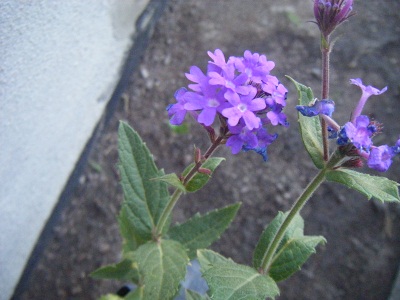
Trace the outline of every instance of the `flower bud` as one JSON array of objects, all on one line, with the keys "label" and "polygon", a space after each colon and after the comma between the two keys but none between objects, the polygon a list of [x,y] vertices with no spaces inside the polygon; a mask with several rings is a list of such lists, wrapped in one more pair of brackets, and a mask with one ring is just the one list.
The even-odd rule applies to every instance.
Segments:
[{"label": "flower bud", "polygon": [[318,26],[323,36],[327,39],[330,34],[336,29],[336,27],[353,15],[354,15],[352,8],[353,0],[314,0],[314,15]]}]

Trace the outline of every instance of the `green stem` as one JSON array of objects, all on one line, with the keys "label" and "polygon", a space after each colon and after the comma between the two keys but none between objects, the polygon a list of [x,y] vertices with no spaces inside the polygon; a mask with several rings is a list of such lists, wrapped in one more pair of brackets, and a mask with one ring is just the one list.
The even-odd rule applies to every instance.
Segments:
[{"label": "green stem", "polygon": [[316,190],[325,180],[325,173],[335,166],[342,158],[338,151],[335,151],[332,155],[324,169],[320,170],[318,174],[314,178],[308,185],[300,196],[293,205],[284,221],[276,233],[272,241],[268,247],[263,257],[260,270],[267,275],[273,261],[273,257],[276,252],[278,247],[282,240],[286,231],[293,219],[300,211],[304,206]]},{"label": "green stem", "polygon": [[[158,239],[161,235],[164,227],[172,212],[172,211],[180,197],[183,193],[183,191],[179,189],[176,189],[170,198],[160,217],[159,221],[157,225],[154,229],[153,235],[154,239]],[[208,160],[218,147],[223,141],[225,137],[219,136],[221,137],[216,138],[208,149],[205,153],[203,157],[205,158],[200,161],[196,163],[182,180],[182,182],[185,186],[196,174],[203,164]]]}]

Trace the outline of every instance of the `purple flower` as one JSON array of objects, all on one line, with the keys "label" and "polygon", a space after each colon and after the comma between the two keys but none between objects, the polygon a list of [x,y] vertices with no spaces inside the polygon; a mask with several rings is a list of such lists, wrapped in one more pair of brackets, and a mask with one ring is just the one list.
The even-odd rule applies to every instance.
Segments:
[{"label": "purple flower", "polygon": [[274,126],[278,125],[282,125],[286,127],[289,125],[287,118],[285,114],[280,111],[282,111],[282,107],[278,105],[276,105],[274,109],[267,112],[266,116],[270,123]]},{"label": "purple flower", "polygon": [[334,112],[335,106],[335,105],[334,101],[330,100],[316,100],[313,105],[309,106],[305,106],[297,105],[296,108],[303,116],[311,117],[316,116],[322,114],[331,117],[333,112]]},{"label": "purple flower", "polygon": [[226,98],[233,107],[226,108],[222,111],[222,115],[228,119],[228,124],[232,126],[237,125],[240,119],[243,119],[248,129],[251,130],[260,126],[260,118],[256,116],[254,112],[264,109],[266,106],[265,100],[261,98],[254,98],[257,92],[256,88],[252,88],[248,95],[240,95],[228,90],[225,94]]},{"label": "purple flower", "polygon": [[395,154],[399,154],[400,152],[400,137],[396,143],[396,145],[392,147],[392,149]]},{"label": "purple flower", "polygon": [[[373,133],[369,126],[370,125],[370,121],[368,117],[364,115],[360,115],[356,120],[355,125],[351,122],[347,122],[342,129],[341,134],[340,132],[340,137],[343,138],[347,137],[348,141],[352,143],[357,149],[369,152],[368,151],[372,145],[371,137]],[[340,143],[338,139],[339,144],[343,145],[343,143]]]},{"label": "purple flower", "polygon": [[210,51],[207,52],[210,57],[211,59],[212,57],[213,62],[210,62],[211,64],[216,66],[220,68],[221,70],[225,70],[226,69],[227,65],[224,54],[223,53],[220,49],[216,49],[214,52],[214,53]]},{"label": "purple flower", "polygon": [[[281,84],[273,79],[272,80],[262,85],[262,90],[268,94],[269,94],[275,104],[278,104],[282,106],[282,107],[286,106],[286,102],[287,94],[288,90]],[[271,102],[270,106],[275,106]],[[277,81],[277,77],[274,77],[276,80]]]},{"label": "purple flower", "polygon": [[248,79],[247,75],[243,73],[237,76],[236,76],[235,72],[235,68],[233,64],[230,64],[226,66],[225,70],[220,73],[218,72],[209,72],[208,74],[210,78],[208,82],[212,85],[219,85],[224,87],[234,92],[242,94],[248,94],[250,86],[245,84]]},{"label": "purple flower", "polygon": [[382,145],[382,146],[372,148],[367,163],[369,167],[378,171],[383,172],[387,171],[389,168],[392,162],[392,157],[393,157],[395,153],[393,152],[392,148],[386,145]]},{"label": "purple flower", "polygon": [[207,84],[208,84],[209,77],[204,74],[197,66],[192,66],[190,69],[190,73],[187,73],[185,74],[186,78],[195,83],[193,84],[189,84],[188,87],[192,90],[197,92],[201,92],[201,87],[206,85]]},{"label": "purple flower", "polygon": [[231,148],[232,154],[236,154],[240,152],[244,146],[252,147],[256,147],[258,143],[257,137],[256,136],[253,131],[248,129],[242,121],[237,125],[235,126],[229,126],[229,130],[232,135],[227,139],[226,145]]},{"label": "purple flower", "polygon": [[366,102],[370,96],[375,95],[379,95],[383,93],[387,90],[387,87],[384,87],[384,88],[380,90],[376,88],[369,85],[367,86],[363,85],[362,80],[358,78],[354,79],[350,79],[350,83],[356,85],[361,88],[362,92],[362,95],[357,105],[352,114],[351,118],[351,122],[355,122],[356,118],[360,115]]},{"label": "purple flower", "polygon": [[170,118],[170,123],[173,125],[181,125],[186,115],[187,111],[184,107],[186,103],[185,95],[188,91],[184,88],[181,88],[176,91],[174,96],[177,101],[178,102],[174,104],[170,104],[167,108],[168,114],[171,119]]},{"label": "purple flower", "polygon": [[352,16],[354,13],[352,9],[353,0],[314,0],[314,15],[318,26],[323,36],[327,39],[328,37],[336,28],[338,26]]},{"label": "purple flower", "polygon": [[270,72],[274,68],[275,64],[273,61],[268,61],[265,55],[261,55],[257,53],[251,53],[248,49],[244,53],[244,57],[240,58],[234,58],[234,62],[236,67],[239,72],[246,74],[250,81],[256,83],[262,83],[263,80],[266,80]]},{"label": "purple flower", "polygon": [[167,109],[171,124],[177,125],[182,123],[187,113],[193,116],[196,121],[214,132],[214,123],[217,119],[227,146],[232,148],[232,153],[252,150],[262,155],[266,159],[267,146],[275,140],[277,136],[268,134],[265,126],[272,125],[281,125],[288,126],[286,116],[282,111],[286,103],[287,90],[276,77],[269,73],[275,66],[274,62],[267,60],[266,56],[246,50],[243,57],[230,57],[227,61],[224,54],[219,48],[213,52],[209,51],[210,60],[205,73],[196,66],[192,66],[186,76],[190,82],[189,87],[191,91],[181,88],[176,92],[175,97],[177,102],[168,106]]},{"label": "purple flower", "polygon": [[219,90],[218,87],[210,85],[206,83],[200,87],[202,93],[188,92],[185,95],[186,102],[184,105],[184,109],[191,111],[194,110],[201,110],[197,118],[198,122],[206,126],[210,126],[214,121],[216,115],[218,111],[225,101],[222,91]]}]

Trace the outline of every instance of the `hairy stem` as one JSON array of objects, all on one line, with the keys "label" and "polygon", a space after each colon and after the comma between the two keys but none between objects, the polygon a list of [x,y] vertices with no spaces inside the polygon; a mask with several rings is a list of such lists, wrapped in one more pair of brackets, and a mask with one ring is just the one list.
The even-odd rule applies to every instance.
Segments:
[{"label": "hairy stem", "polygon": [[320,171],[308,185],[300,196],[295,202],[292,206],[287,216],[276,233],[272,241],[268,247],[263,257],[261,265],[261,270],[264,274],[268,273],[273,261],[274,254],[275,254],[284,236],[286,231],[293,219],[300,211],[320,185],[325,181],[325,173],[335,167],[337,163],[341,161],[342,157],[338,151],[335,151],[327,163],[325,168]]},{"label": "hairy stem", "polygon": [[[321,39],[322,67],[322,92],[321,99],[328,99],[329,95],[330,74],[330,53],[331,49],[330,47],[329,36],[325,39],[322,35]],[[323,147],[324,157],[323,155],[324,161],[328,161],[329,157],[328,133],[326,119],[320,118],[322,130]]]},{"label": "hairy stem", "polygon": [[[183,192],[182,190],[176,189],[170,198],[160,217],[159,221],[157,225],[154,229],[153,235],[154,239],[158,239],[161,235],[164,227],[171,214],[173,209],[178,201]],[[188,173],[182,180],[183,185],[185,185],[194,177],[201,167],[222,143],[225,138],[221,136],[216,138],[207,150],[204,155],[202,160],[196,163]]]}]

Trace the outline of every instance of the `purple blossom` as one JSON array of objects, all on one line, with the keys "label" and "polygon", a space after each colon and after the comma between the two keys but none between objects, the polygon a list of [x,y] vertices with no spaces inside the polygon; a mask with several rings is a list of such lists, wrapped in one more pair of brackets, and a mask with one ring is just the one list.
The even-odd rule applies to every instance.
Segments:
[{"label": "purple blossom", "polygon": [[387,145],[383,145],[378,147],[373,147],[370,152],[367,164],[371,168],[381,172],[384,172],[388,170],[392,162],[392,159],[395,154],[392,148]]},{"label": "purple blossom", "polygon": [[231,148],[232,154],[236,154],[240,152],[244,146],[252,147],[256,147],[258,145],[258,141],[256,136],[253,131],[248,129],[242,121],[237,125],[235,126],[229,126],[229,130],[232,135],[227,139],[226,145]]},{"label": "purple blossom", "polygon": [[192,66],[190,69],[190,73],[187,73],[185,74],[186,78],[195,83],[193,84],[189,84],[188,87],[192,90],[197,92],[201,92],[201,87],[206,85],[207,84],[208,84],[209,77],[204,74],[197,66]]},{"label": "purple blossom", "polygon": [[242,94],[248,94],[250,86],[245,84],[248,79],[247,75],[243,73],[237,76],[236,76],[235,72],[235,68],[233,64],[230,64],[226,66],[225,70],[220,73],[218,72],[209,72],[208,74],[210,78],[209,83],[213,85],[220,85],[234,92]]},{"label": "purple blossom", "polygon": [[[278,82],[274,83],[274,79],[262,85],[262,90],[268,94],[270,95],[270,97],[275,101],[273,102],[282,106],[282,107],[286,106],[286,102],[287,94],[288,90],[281,84]],[[274,104],[270,104],[271,107]],[[276,76],[275,79],[277,80]]]},{"label": "purple blossom", "polygon": [[222,115],[228,119],[228,124],[232,126],[237,125],[240,119],[243,119],[247,127],[247,128],[251,130],[260,126],[260,118],[256,116],[254,112],[264,109],[266,107],[265,100],[261,98],[254,98],[257,92],[256,88],[253,87],[250,91],[248,95],[240,95],[231,91],[226,91],[225,96],[228,101],[233,107],[226,108],[222,111]]},{"label": "purple blossom", "polygon": [[384,87],[384,88],[380,90],[376,88],[369,85],[367,86],[363,85],[362,81],[359,77],[355,79],[350,79],[350,83],[356,85],[361,88],[362,91],[362,95],[357,105],[352,114],[351,118],[351,122],[355,122],[356,118],[360,115],[366,102],[370,96],[375,95],[379,95],[383,93],[387,90],[387,87]]},{"label": "purple blossom", "polygon": [[347,122],[344,126],[341,133],[341,137],[347,137],[349,142],[351,142],[357,149],[369,152],[368,151],[372,145],[371,137],[373,133],[369,126],[370,125],[370,121],[368,117],[364,115],[360,115],[362,116],[357,117],[355,124],[351,122]]},{"label": "purple blossom", "polygon": [[262,155],[265,160],[267,157],[266,152],[268,145],[276,139],[277,135],[272,135],[267,132],[266,126],[274,126],[279,125],[288,126],[286,115],[282,111],[286,103],[287,90],[276,77],[270,74],[275,65],[272,61],[267,60],[267,56],[245,50],[243,57],[231,57],[227,60],[224,54],[219,48],[213,52],[209,51],[210,60],[205,73],[196,66],[192,66],[186,76],[189,81],[189,91],[181,87],[175,94],[176,103],[169,105],[167,109],[171,124],[177,125],[182,123],[187,113],[193,116],[196,121],[211,130],[216,120],[220,120],[219,124],[227,146],[232,148],[232,153],[252,150]]},{"label": "purple blossom", "polygon": [[206,84],[201,86],[201,92],[203,93],[187,92],[185,95],[186,102],[184,105],[184,109],[191,111],[194,110],[201,110],[197,118],[198,122],[206,126],[210,126],[214,121],[216,115],[218,111],[225,101],[222,91],[219,90],[218,87],[210,85],[206,83]]},{"label": "purple blossom", "polygon": [[334,101],[330,100],[326,99],[328,100],[316,100],[313,105],[309,106],[305,106],[297,105],[296,108],[303,116],[311,117],[319,115],[325,115],[331,117],[333,112],[334,112],[335,106],[335,105]]},{"label": "purple blossom", "polygon": [[225,57],[223,53],[220,49],[216,49],[214,52],[214,53],[210,51],[207,52],[210,57],[211,59],[212,57],[213,62],[210,62],[211,64],[216,66],[220,68],[221,70],[225,70],[227,66],[227,65]]},{"label": "purple blossom", "polygon": [[314,0],[314,15],[318,26],[323,36],[327,39],[330,34],[342,23],[352,16],[354,14],[352,9],[353,0]]},{"label": "purple blossom", "polygon": [[282,107],[276,104],[275,109],[273,109],[266,113],[266,116],[270,123],[274,126],[278,125],[282,125],[286,127],[289,125],[287,118],[285,114],[280,111],[282,111]]},{"label": "purple blossom", "polygon": [[265,55],[261,55],[257,53],[251,53],[248,49],[244,53],[244,57],[240,58],[235,58],[234,61],[236,67],[239,72],[246,74],[250,81],[257,83],[261,83],[266,79],[270,72],[275,66],[275,63],[271,61],[268,61]]},{"label": "purple blossom", "polygon": [[177,101],[178,102],[174,104],[170,104],[167,108],[168,114],[171,119],[170,118],[170,123],[173,125],[178,125],[182,124],[187,112],[184,106],[186,103],[185,95],[188,91],[184,88],[181,88],[176,91],[174,96]]}]

